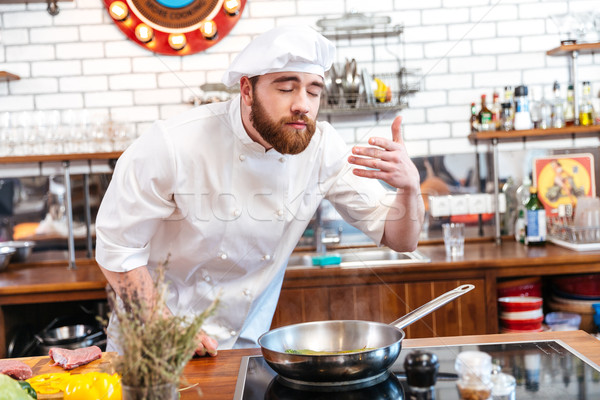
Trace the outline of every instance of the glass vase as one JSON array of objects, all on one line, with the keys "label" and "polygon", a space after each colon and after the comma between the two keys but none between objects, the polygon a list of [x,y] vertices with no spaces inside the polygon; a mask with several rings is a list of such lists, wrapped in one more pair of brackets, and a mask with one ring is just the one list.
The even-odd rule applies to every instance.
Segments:
[{"label": "glass vase", "polygon": [[177,390],[177,386],[171,383],[163,384],[146,387],[130,386],[122,385],[122,400],[176,400],[179,398]]}]

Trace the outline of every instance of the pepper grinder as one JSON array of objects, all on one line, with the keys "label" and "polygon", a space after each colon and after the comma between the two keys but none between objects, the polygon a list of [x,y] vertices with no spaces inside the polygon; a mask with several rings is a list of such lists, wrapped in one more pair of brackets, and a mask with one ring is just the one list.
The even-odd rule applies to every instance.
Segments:
[{"label": "pepper grinder", "polygon": [[404,363],[404,367],[406,374],[408,387],[406,392],[407,400],[435,400],[435,392],[434,388],[437,378],[439,366],[439,362],[435,354],[421,351],[413,351],[406,356]]}]

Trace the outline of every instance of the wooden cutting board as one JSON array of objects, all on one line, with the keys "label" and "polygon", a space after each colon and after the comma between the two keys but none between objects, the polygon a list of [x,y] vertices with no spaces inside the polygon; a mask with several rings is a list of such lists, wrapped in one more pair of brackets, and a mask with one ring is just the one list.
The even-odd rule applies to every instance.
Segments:
[{"label": "wooden cutting board", "polygon": [[[79,367],[69,370],[70,374],[77,374],[91,372],[105,372],[111,374],[115,372],[115,362],[118,355],[116,352],[103,352],[101,358]],[[66,372],[66,370],[59,366],[53,366],[53,362],[49,356],[39,356],[35,357],[18,358],[18,359],[31,367],[33,371],[33,376],[49,373],[55,373]],[[56,394],[38,394],[38,400],[61,399],[63,398],[62,393],[58,393]]]}]

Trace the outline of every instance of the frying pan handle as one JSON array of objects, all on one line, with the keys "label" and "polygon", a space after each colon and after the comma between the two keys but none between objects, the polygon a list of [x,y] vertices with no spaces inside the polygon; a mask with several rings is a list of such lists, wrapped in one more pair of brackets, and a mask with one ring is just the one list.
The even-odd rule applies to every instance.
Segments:
[{"label": "frying pan handle", "polygon": [[475,286],[471,284],[465,284],[445,293],[425,304],[403,316],[390,324],[401,329],[413,323],[451,301],[475,288]]}]

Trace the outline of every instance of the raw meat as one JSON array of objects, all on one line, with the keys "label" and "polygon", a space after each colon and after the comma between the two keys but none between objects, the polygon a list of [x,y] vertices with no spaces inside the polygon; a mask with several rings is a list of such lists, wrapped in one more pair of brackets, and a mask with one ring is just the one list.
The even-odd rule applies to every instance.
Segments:
[{"label": "raw meat", "polygon": [[97,359],[101,358],[102,354],[101,349],[95,345],[88,347],[72,350],[54,347],[49,349],[49,356],[54,361],[54,365],[58,365],[68,370],[87,364]]},{"label": "raw meat", "polygon": [[15,360],[6,359],[4,360],[0,360],[0,373],[7,375],[15,379],[19,380],[23,380],[31,378],[33,374],[31,367],[21,361]]}]

